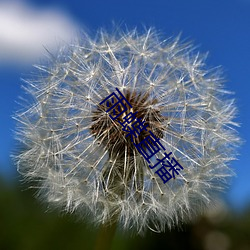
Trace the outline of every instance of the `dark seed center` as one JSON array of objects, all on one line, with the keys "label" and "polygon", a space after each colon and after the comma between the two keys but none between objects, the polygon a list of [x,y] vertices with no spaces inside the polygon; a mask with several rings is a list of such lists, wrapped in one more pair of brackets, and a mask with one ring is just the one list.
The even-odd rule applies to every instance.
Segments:
[{"label": "dark seed center", "polygon": [[[155,108],[158,102],[156,98],[152,99],[148,93],[139,93],[127,91],[122,94],[130,104],[132,108],[127,104],[125,100],[120,101],[128,108],[119,117],[113,120],[110,116],[111,112],[107,113],[107,103],[99,104],[93,114],[91,132],[102,145],[108,149],[110,159],[121,159],[126,156],[131,156],[139,154],[134,144],[138,144],[143,141],[146,137],[150,136],[150,131],[158,138],[162,138],[164,129],[163,122],[165,118],[161,114],[159,107]],[[121,113],[121,109],[118,104],[112,111],[115,115]],[[145,143],[147,145],[146,140]]]}]

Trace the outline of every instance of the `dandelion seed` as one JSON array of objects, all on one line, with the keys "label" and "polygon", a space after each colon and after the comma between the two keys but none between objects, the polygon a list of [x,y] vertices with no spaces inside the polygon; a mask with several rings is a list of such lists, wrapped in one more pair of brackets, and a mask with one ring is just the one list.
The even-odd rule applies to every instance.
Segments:
[{"label": "dandelion seed", "polygon": [[[140,233],[147,228],[158,231],[164,231],[166,225],[170,228],[199,214],[214,201],[214,192],[225,188],[228,178],[234,174],[228,164],[234,157],[239,139],[234,127],[238,125],[233,121],[236,111],[234,103],[227,92],[223,90],[222,79],[218,71],[205,69],[203,56],[195,52],[191,44],[182,44],[178,38],[161,41],[159,35],[152,28],[140,35],[136,30],[130,32],[110,34],[104,31],[99,32],[95,41],[84,34],[84,38],[77,44],[72,45],[65,49],[47,66],[37,66],[42,74],[34,81],[27,81],[26,90],[33,98],[32,102],[15,116],[19,123],[18,138],[25,148],[16,158],[18,170],[27,180],[37,180],[38,195],[45,201],[68,212],[77,212],[81,215],[86,215],[98,224],[117,220],[121,228],[127,229],[134,228]],[[165,173],[163,168],[156,173],[134,145],[143,141],[151,132],[160,140],[162,145],[184,168],[178,175],[164,183],[160,177]],[[117,89],[121,92],[132,106],[121,116],[114,121],[100,103]],[[124,121],[131,119],[133,113],[145,126],[132,140],[124,130]],[[153,164],[164,157],[164,152],[160,151],[152,158]]]}]

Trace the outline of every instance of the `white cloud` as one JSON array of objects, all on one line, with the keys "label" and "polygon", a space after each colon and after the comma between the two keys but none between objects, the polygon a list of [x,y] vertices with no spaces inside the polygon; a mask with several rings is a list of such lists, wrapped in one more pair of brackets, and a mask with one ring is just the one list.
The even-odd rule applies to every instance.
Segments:
[{"label": "white cloud", "polygon": [[56,9],[44,10],[40,10],[33,7],[33,8],[21,2],[8,3],[0,3],[0,64],[8,62],[12,62],[25,63],[37,60],[40,57],[45,54],[45,47],[52,51],[63,41],[70,42],[76,31],[76,25],[62,12]]}]

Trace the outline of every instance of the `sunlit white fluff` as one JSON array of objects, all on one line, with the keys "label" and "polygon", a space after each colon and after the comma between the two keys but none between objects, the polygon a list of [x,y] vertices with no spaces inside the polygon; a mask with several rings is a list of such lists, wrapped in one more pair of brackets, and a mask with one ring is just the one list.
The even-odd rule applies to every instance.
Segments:
[{"label": "sunlit white fluff", "polygon": [[[229,167],[229,162],[235,158],[235,147],[240,141],[234,128],[237,124],[233,120],[236,112],[234,102],[227,91],[223,91],[222,80],[218,70],[206,69],[203,56],[194,50],[191,44],[179,42],[179,38],[163,40],[152,28],[142,33],[133,30],[129,32],[120,31],[112,34],[101,30],[94,40],[84,33],[79,42],[62,49],[60,53],[47,64],[36,66],[40,73],[34,78],[26,81],[25,89],[32,98],[22,111],[15,116],[18,121],[19,127],[17,134],[24,150],[16,158],[18,169],[27,180],[36,180],[36,187],[41,198],[46,202],[68,212],[78,212],[80,216],[85,215],[97,223],[109,222],[115,218],[119,223],[120,227],[126,229],[134,228],[138,232],[143,232],[147,227],[157,231],[164,231],[165,226],[171,227],[190,219],[201,212],[214,201],[214,192],[223,190],[233,173]],[[171,152],[184,168],[176,179],[163,184],[162,180],[149,168],[147,163],[135,149],[131,158],[126,161],[127,147],[124,147],[125,158],[121,159],[110,157],[110,152],[100,140],[100,133],[95,136],[90,131],[94,123],[93,117],[99,103],[117,88],[123,93],[130,91],[136,93],[149,93],[149,99],[158,99],[156,104],[149,104],[148,111],[161,109],[161,116],[167,118],[161,122],[164,129],[161,141],[167,152]],[[115,180],[110,184],[111,176],[115,176]],[[126,174],[130,173],[129,180],[125,180]],[[157,157],[161,158],[162,154],[158,152]],[[124,173],[124,177],[118,173]],[[143,176],[141,180],[138,176]]]}]

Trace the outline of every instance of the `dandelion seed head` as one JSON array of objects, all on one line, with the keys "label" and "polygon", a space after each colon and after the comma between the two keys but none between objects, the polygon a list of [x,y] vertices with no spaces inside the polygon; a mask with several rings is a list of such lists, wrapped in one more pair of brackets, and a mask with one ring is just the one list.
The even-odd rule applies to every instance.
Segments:
[{"label": "dandelion seed head", "polygon": [[[225,188],[233,172],[229,166],[229,162],[234,159],[239,139],[235,128],[238,124],[233,121],[236,113],[235,105],[228,92],[223,89],[223,78],[218,70],[206,69],[204,61],[205,57],[196,51],[191,44],[179,42],[179,38],[163,40],[155,30],[150,29],[141,34],[135,30],[110,34],[102,29],[94,40],[86,34],[76,43],[65,48],[45,66],[37,65],[39,76],[31,80],[26,80],[25,90],[33,100],[14,116],[18,122],[17,136],[24,149],[21,153],[15,156],[18,170],[27,180],[36,180],[38,195],[45,201],[67,212],[75,212],[92,219],[95,223],[105,223],[117,219],[121,228],[128,229],[134,228],[139,233],[149,228],[155,231],[164,231],[166,226],[170,228],[190,219],[204,211],[214,200],[214,195]],[[140,153],[123,130],[121,124],[123,118],[131,112],[136,113],[136,117],[141,119],[148,127],[134,140],[137,145],[152,132],[183,167],[179,175],[164,184]],[[112,120],[101,102],[117,89],[126,97],[132,107],[116,120]],[[163,157],[163,152],[158,152],[151,160],[155,162]]]}]

